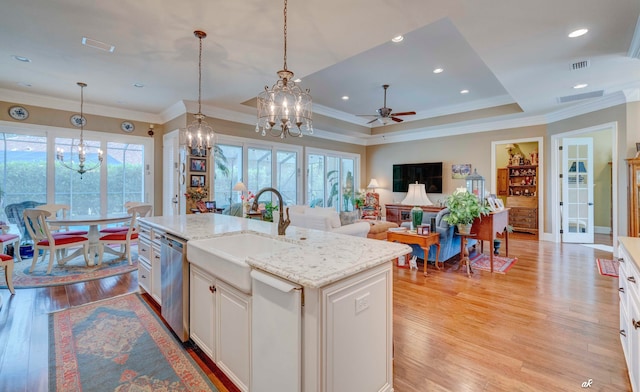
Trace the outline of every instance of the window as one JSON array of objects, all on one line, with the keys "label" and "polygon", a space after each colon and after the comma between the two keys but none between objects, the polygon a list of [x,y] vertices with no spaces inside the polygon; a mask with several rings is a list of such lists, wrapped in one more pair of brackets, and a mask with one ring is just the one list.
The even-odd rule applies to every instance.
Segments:
[{"label": "window", "polygon": [[333,207],[340,211],[352,211],[354,208],[354,196],[358,190],[355,185],[359,183],[359,156],[352,154],[333,152],[324,152],[309,148],[307,154],[307,203],[311,206]]},{"label": "window", "polygon": [[[231,189],[239,181],[244,182],[248,190],[254,193],[263,188],[272,187],[278,190],[283,197],[284,203],[288,205],[297,204],[299,199],[298,194],[300,190],[298,177],[301,167],[300,157],[302,152],[302,148],[278,143],[219,135],[216,146],[221,152],[215,159],[215,177],[214,194],[217,206],[224,208],[230,204],[240,202],[240,192],[235,192]],[[269,201],[276,202],[276,198],[271,193],[265,193],[259,200],[264,203]],[[218,163],[222,161],[226,167],[227,171]]]},{"label": "window", "polygon": [[[77,151],[72,156],[69,152],[71,144],[76,142],[80,132],[69,129],[29,125],[28,129],[11,126],[0,127],[0,189],[4,192],[3,205],[29,200],[47,203],[67,204],[71,206],[71,214],[76,215],[122,212],[125,201],[149,201],[149,195],[153,195],[153,183],[150,169],[153,165],[153,140],[142,137],[101,132],[85,131],[86,140],[90,146],[88,161],[97,162],[97,148],[104,150],[104,162],[97,170],[86,172],[80,180],[80,174],[61,165],[56,159],[56,148],[63,148],[65,162],[73,159],[77,163]],[[4,208],[0,208],[0,219],[6,219]]]}]

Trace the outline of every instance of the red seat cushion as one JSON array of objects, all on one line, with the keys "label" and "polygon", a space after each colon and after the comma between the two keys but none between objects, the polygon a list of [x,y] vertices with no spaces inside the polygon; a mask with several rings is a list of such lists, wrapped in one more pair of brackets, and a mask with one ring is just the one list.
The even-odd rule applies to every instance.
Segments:
[{"label": "red seat cushion", "polygon": [[0,235],[0,242],[6,242],[14,239],[19,237],[18,235],[14,234],[4,234]]},{"label": "red seat cushion", "polygon": [[130,229],[127,227],[122,226],[118,227],[108,227],[100,230],[101,233],[115,233],[126,232]]},{"label": "red seat cushion", "polygon": [[[54,237],[55,246],[68,244],[72,243],[83,242],[88,241],[86,237],[74,236],[62,236],[58,237]],[[44,241],[40,241],[36,244],[43,246],[50,246],[49,241],[47,240],[42,240]]]},{"label": "red seat cushion", "polygon": [[0,260],[3,261],[13,260],[13,257],[5,254],[0,254]]},{"label": "red seat cushion", "polygon": [[[112,233],[104,236],[99,239],[102,241],[125,241],[127,236],[127,232],[123,232],[119,233]],[[134,233],[131,235],[131,239],[137,239],[138,237],[138,233]]]}]

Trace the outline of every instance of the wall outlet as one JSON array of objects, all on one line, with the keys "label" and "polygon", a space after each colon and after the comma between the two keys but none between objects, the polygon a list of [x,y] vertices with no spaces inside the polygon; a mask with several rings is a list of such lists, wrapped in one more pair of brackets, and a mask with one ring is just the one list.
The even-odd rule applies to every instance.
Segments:
[{"label": "wall outlet", "polygon": [[355,310],[356,314],[357,314],[369,308],[369,299],[370,293],[367,293],[355,299]]}]

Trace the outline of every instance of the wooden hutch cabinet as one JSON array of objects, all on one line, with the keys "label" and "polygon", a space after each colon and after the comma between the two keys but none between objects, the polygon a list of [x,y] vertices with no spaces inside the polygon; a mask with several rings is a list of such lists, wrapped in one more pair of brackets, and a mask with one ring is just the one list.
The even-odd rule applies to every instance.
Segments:
[{"label": "wooden hutch cabinet", "polygon": [[[385,204],[386,214],[386,221],[395,223],[399,225],[403,222],[411,222],[411,209],[414,207],[410,205],[398,204]],[[421,207],[424,212],[439,212],[446,207],[442,207],[433,205],[431,206],[423,206]]]},{"label": "wooden hutch cabinet", "polygon": [[640,237],[640,157],[626,159],[628,166],[628,183],[629,189],[628,196],[629,220],[628,237]]},{"label": "wooden hutch cabinet", "polygon": [[509,215],[509,223],[513,228],[514,231],[527,232],[534,234],[538,234],[538,186],[537,165],[519,165],[517,166],[507,166],[508,174],[508,186],[507,207],[511,208]]}]

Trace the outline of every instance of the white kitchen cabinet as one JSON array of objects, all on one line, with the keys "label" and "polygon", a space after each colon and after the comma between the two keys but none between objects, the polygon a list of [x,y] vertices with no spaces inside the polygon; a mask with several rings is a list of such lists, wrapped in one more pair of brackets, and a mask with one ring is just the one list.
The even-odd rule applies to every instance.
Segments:
[{"label": "white kitchen cabinet", "polygon": [[621,237],[619,249],[620,260],[619,267],[619,287],[620,309],[620,337],[626,361],[631,384],[632,390],[636,392],[640,391],[640,277],[640,238]]},{"label": "white kitchen cabinet", "polygon": [[[252,355],[254,391],[304,391],[341,392],[364,391],[393,391],[392,370],[392,286],[391,263],[386,263],[319,288],[303,287],[303,304],[296,309],[289,305],[296,304],[297,290],[279,282],[280,278],[269,276],[274,282],[270,291],[268,280],[253,273],[253,341]],[[275,323],[269,313],[288,310],[285,315],[276,314]],[[302,334],[296,330],[300,319]],[[278,354],[283,358],[279,361],[274,359]],[[302,371],[295,371],[299,365]],[[261,271],[260,275],[269,275]]]},{"label": "white kitchen cabinet", "polygon": [[190,265],[190,337],[210,359],[216,362],[215,351],[216,313],[215,278],[193,265]]},{"label": "white kitchen cabinet", "polygon": [[251,312],[251,296],[240,291],[191,264],[190,269],[190,337],[241,391],[249,391],[250,378],[251,340],[250,334]]},{"label": "white kitchen cabinet", "polygon": [[151,290],[151,295],[154,300],[160,305],[162,304],[161,291],[161,256],[160,247],[154,243],[151,248],[151,253],[150,257],[151,265],[151,277],[152,281]]},{"label": "white kitchen cabinet", "polygon": [[163,232],[143,222],[139,222],[139,241],[138,245],[139,277],[139,285],[160,305],[162,304],[161,299],[161,288],[160,248],[161,244],[160,240]]}]

